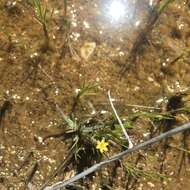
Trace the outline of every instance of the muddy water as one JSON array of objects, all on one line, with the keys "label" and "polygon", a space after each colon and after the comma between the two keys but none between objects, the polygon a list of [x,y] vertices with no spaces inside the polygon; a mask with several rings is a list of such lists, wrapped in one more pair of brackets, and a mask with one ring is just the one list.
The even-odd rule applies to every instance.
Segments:
[{"label": "muddy water", "polygon": [[[10,103],[3,115],[0,125],[0,189],[23,189],[27,187],[31,189],[37,189],[46,181],[68,154],[69,141],[62,140],[58,138],[51,138],[43,142],[43,138],[48,135],[65,131],[60,125],[62,120],[61,115],[55,110],[55,103],[59,105],[65,114],[69,115],[72,111],[73,99],[84,84],[97,83],[98,88],[83,98],[76,110],[75,115],[79,120],[88,117],[95,111],[112,112],[108,102],[107,91],[111,90],[112,96],[116,99],[115,103],[120,114],[126,116],[131,110],[130,105],[138,105],[160,107],[164,98],[185,91],[189,86],[190,81],[189,76],[190,71],[189,60],[190,36],[189,2],[184,0],[176,0],[167,7],[150,30],[145,30],[150,18],[150,11],[157,1],[122,1],[118,4],[113,4],[113,1],[97,0],[88,1],[84,0],[74,0],[68,1],[67,16],[70,22],[70,27],[65,26],[64,13],[64,1],[46,1],[49,10],[54,9],[53,15],[48,22],[51,49],[45,52],[41,50],[44,39],[43,30],[34,17],[34,11],[29,1],[10,1],[0,0],[0,104],[2,108],[6,100]],[[173,150],[167,156],[168,160],[164,166],[165,173],[169,176],[169,180],[156,182],[145,178],[140,179],[133,189],[188,189],[189,179],[189,160],[179,177],[174,176],[176,170],[175,166],[179,151]],[[141,164],[147,169],[154,170],[159,168],[159,155],[154,149]],[[118,167],[119,178],[110,179],[113,189],[126,189],[127,175]],[[138,141],[147,130],[147,121],[139,122],[132,134]],[[86,189],[99,189],[104,182],[98,173],[94,180],[87,185]],[[75,173],[72,166],[67,173],[59,173],[50,183],[67,178]],[[132,51],[139,36],[143,31],[147,32],[142,41],[138,45],[138,51]],[[102,171],[103,179],[108,180],[107,171]],[[34,176],[30,179],[31,173],[36,166],[37,168]]]}]

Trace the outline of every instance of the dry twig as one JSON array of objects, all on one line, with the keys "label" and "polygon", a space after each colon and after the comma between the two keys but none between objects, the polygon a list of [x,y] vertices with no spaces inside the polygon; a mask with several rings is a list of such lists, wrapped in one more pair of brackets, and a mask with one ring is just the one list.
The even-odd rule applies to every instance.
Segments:
[{"label": "dry twig", "polygon": [[128,141],[129,145],[129,149],[132,148],[133,148],[133,144],[131,140],[130,139],[129,135],[128,135],[122,122],[118,115],[116,110],[113,104],[111,96],[110,91],[108,91],[108,95],[111,106],[114,113],[119,123],[119,125],[120,125],[125,136]]}]

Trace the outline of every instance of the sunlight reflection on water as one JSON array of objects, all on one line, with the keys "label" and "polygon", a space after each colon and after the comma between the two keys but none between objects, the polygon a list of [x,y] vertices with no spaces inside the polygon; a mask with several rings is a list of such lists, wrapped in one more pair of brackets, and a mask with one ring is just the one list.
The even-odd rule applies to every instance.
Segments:
[{"label": "sunlight reflection on water", "polygon": [[112,23],[116,24],[117,23],[121,23],[125,22],[130,19],[132,19],[133,15],[134,15],[134,11],[135,7],[133,3],[129,3],[129,1],[127,0],[113,0],[105,3],[104,10],[105,8],[104,12],[106,16],[111,22]]},{"label": "sunlight reflection on water", "polygon": [[126,11],[125,5],[121,2],[119,1],[115,1],[111,2],[111,3],[109,7],[108,13],[111,18],[112,21],[117,21],[125,15]]}]

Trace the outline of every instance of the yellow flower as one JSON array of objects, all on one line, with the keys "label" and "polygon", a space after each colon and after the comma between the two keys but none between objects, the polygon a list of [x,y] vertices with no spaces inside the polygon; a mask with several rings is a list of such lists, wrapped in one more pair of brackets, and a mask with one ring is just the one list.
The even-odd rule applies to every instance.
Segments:
[{"label": "yellow flower", "polygon": [[100,142],[98,139],[96,149],[97,149],[102,153],[108,151],[107,145],[108,147],[108,142],[105,142],[105,141],[104,137]]}]

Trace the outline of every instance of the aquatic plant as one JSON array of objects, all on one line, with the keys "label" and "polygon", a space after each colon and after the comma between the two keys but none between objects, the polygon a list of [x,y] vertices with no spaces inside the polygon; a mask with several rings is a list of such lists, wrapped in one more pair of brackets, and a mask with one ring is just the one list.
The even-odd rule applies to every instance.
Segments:
[{"label": "aquatic plant", "polygon": [[123,165],[125,170],[128,175],[134,177],[132,178],[137,178],[144,177],[148,179],[157,180],[163,179],[167,179],[167,176],[159,173],[160,172],[152,171],[147,171],[143,169],[139,168],[136,166],[128,162],[124,164]]},{"label": "aquatic plant", "polygon": [[[104,166],[111,163],[112,162],[120,159],[128,154],[139,150],[144,148],[157,142],[165,139],[171,136],[180,132],[183,132],[190,129],[190,123],[186,123],[180,127],[178,127],[153,138],[147,141],[135,146],[131,149],[126,150],[114,156],[110,157],[110,158],[96,164],[80,173],[69,179],[64,181],[60,181],[44,189],[56,189],[64,187],[94,172]],[[134,169],[134,167],[132,171],[130,166],[130,172],[133,172]],[[137,174],[139,175],[141,172]],[[157,175],[159,175],[158,172]],[[128,169],[129,171],[129,166]],[[163,176],[158,176],[161,177]]]},{"label": "aquatic plant", "polygon": [[64,0],[64,8],[65,16],[67,16],[67,0]]},{"label": "aquatic plant", "polygon": [[[58,105],[56,107],[58,112],[62,115],[63,122],[65,127],[66,127],[62,137],[64,140],[68,140],[71,144],[69,148],[68,155],[63,163],[59,166],[57,171],[53,174],[51,179],[59,172],[64,170],[68,164],[73,164],[76,168],[78,172],[82,171],[86,167],[91,166],[95,161],[99,161],[104,155],[109,156],[109,151],[108,146],[112,148],[115,147],[120,149],[123,148],[125,149],[129,147],[129,141],[125,138],[121,138],[123,135],[123,130],[115,117],[108,118],[102,121],[98,115],[96,120],[93,119],[93,116],[83,121],[74,119],[69,117],[64,114]],[[175,116],[171,113],[167,111],[163,113],[161,112],[139,111],[140,112],[130,114],[124,122],[121,118],[124,128],[133,128],[134,123],[137,118],[147,119],[153,122],[157,123],[161,123],[161,126],[164,127],[164,123],[171,120],[175,120]],[[128,163],[122,163],[125,172],[131,177],[135,179],[143,177],[149,179],[160,179],[164,180],[168,178],[160,172],[156,172],[148,171],[144,168],[138,168],[136,163],[134,164],[126,162]],[[164,138],[171,133],[175,132],[178,129],[173,129],[173,130],[154,138],[147,142],[148,144],[154,142],[158,141],[160,139]],[[145,146],[146,143],[144,143],[128,150],[124,151],[127,153],[137,149],[142,146]],[[119,156],[112,157],[109,159],[111,163],[111,161],[116,160],[122,157],[123,153],[117,155]],[[79,97],[86,94],[83,92],[89,92],[83,89]],[[94,165],[93,167],[94,171],[99,168],[99,165]],[[104,165],[108,160],[99,163]],[[188,152],[184,147],[182,152]],[[48,180],[43,187],[47,185],[50,180]],[[91,89],[89,85],[87,89]],[[156,127],[160,127],[157,124]],[[168,130],[164,130],[165,133]],[[85,171],[83,175],[86,175]]]},{"label": "aquatic plant", "polygon": [[127,147],[129,142],[125,139],[121,139],[122,133],[122,131],[119,125],[117,125],[111,126],[111,122],[106,123],[102,123],[101,121],[93,123],[93,122],[89,124],[89,120],[85,120],[84,122],[77,122],[77,121],[66,116],[62,113],[62,116],[66,125],[67,125],[67,129],[64,136],[67,138],[68,137],[72,139],[72,144],[70,148],[70,152],[72,152],[74,156],[75,160],[80,162],[81,158],[85,157],[89,150],[92,154],[88,154],[91,160],[92,161],[97,159],[97,157],[101,157],[100,153],[98,152],[103,153],[108,151],[107,147],[109,143],[109,141],[113,143],[110,144],[115,144],[118,146],[123,147]]},{"label": "aquatic plant", "polygon": [[[36,19],[42,26],[43,31],[45,39],[43,46],[43,49],[46,50],[49,48],[49,36],[47,22],[48,24],[47,14],[48,12],[47,5],[43,5],[41,2],[41,0],[33,0],[33,5],[35,13],[35,17]],[[51,19],[54,10],[52,9],[50,16]]]},{"label": "aquatic plant", "polygon": [[[122,131],[119,125],[113,123],[112,119],[108,122],[103,122],[100,120],[95,122],[91,121],[92,117],[86,120],[78,122],[77,120],[66,116],[58,105],[56,105],[57,110],[61,115],[63,120],[64,126],[66,126],[65,132],[61,135],[65,139],[72,139],[71,145],[69,149],[69,153],[68,156],[72,155],[70,158],[70,160],[76,161],[78,170],[80,170],[87,166],[91,165],[93,161],[97,160],[97,159],[102,157],[102,153],[106,152],[109,150],[107,148],[108,144],[115,145],[116,148],[124,148],[128,147],[128,143],[127,139],[123,138],[121,138],[122,134]],[[86,157],[87,153],[90,156]],[[86,160],[85,162],[83,161]]]},{"label": "aquatic plant", "polygon": [[73,102],[72,108],[71,110],[71,114],[69,115],[73,115],[74,111],[75,113],[76,108],[80,101],[82,97],[86,95],[91,91],[97,88],[98,84],[96,83],[85,83],[78,89],[76,89],[76,94],[73,99],[74,99]]},{"label": "aquatic plant", "polygon": [[161,0],[161,2],[157,8],[157,12],[159,16],[171,2],[172,3],[174,0],[166,0],[162,2]]},{"label": "aquatic plant", "polygon": [[174,1],[175,0],[164,0],[162,1],[158,1],[158,3],[152,8],[150,10],[147,17],[147,24],[141,30],[137,36],[129,53],[129,55],[127,59],[128,63],[129,64],[125,64],[120,73],[121,74],[120,77],[124,77],[123,76],[127,70],[131,68],[137,60],[137,57],[143,53],[143,50],[147,44],[149,44],[148,40],[147,40],[155,25],[160,16],[163,12],[168,6],[168,5]]}]

